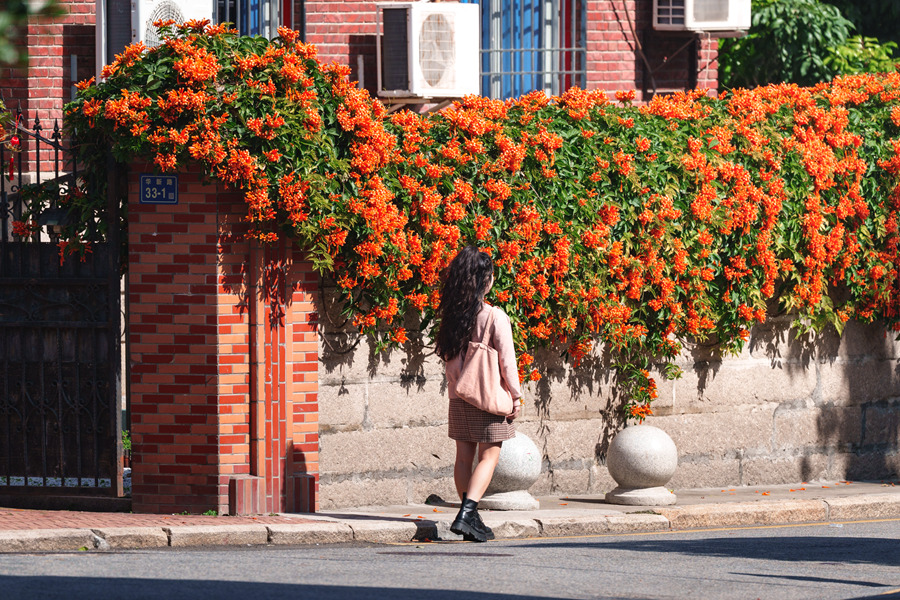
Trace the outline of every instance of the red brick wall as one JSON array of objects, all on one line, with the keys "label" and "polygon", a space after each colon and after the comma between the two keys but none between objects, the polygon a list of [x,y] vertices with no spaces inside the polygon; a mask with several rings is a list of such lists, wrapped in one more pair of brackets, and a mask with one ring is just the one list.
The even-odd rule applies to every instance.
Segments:
[{"label": "red brick wall", "polygon": [[[595,0],[588,2],[587,69],[588,87],[614,91],[624,89],[642,90],[649,81],[647,70],[652,71],[659,91],[689,88],[692,76],[690,57],[692,52],[696,53],[696,87],[716,89],[717,85],[717,39],[701,35],[696,46],[690,46],[678,51],[691,38],[691,34],[672,32],[659,32],[652,30],[652,0]],[[645,63],[639,51],[647,58]]]},{"label": "red brick wall", "polygon": [[[29,126],[33,125],[35,118],[39,118],[44,129],[44,135],[48,135],[56,120],[62,127],[62,109],[64,104],[71,100],[73,83],[71,74],[72,56],[77,56],[76,81],[91,77],[95,71],[95,0],[61,0],[60,4],[65,12],[63,16],[49,20],[34,21],[29,25],[21,42],[28,48],[28,69],[0,67],[0,91],[5,104],[13,111],[20,105],[27,118]],[[29,154],[23,169],[31,172],[33,157]],[[48,162],[41,167],[46,172],[49,166]]]},{"label": "red brick wall", "polygon": [[[355,0],[307,0],[305,4],[306,16],[305,38],[308,43],[316,44],[323,63],[335,62],[350,66],[352,79],[359,82],[362,75],[366,89],[374,93],[377,86],[375,35],[376,29],[376,16],[375,3]],[[363,65],[362,73],[358,70],[359,57],[362,57]],[[299,6],[295,10],[295,15],[299,15]]]},{"label": "red brick wall", "polygon": [[41,120],[61,117],[62,103],[71,100],[71,55],[77,55],[78,76],[91,76],[95,69],[95,0],[61,0],[61,5],[66,14],[51,20],[33,21],[28,27],[23,41],[28,49],[29,57],[27,77],[21,70],[8,68],[0,70],[0,89],[7,104],[14,108],[18,100],[22,100],[22,107],[30,112],[39,111]]},{"label": "red brick wall", "polygon": [[313,493],[318,470],[317,344],[313,300],[319,282],[309,263],[292,246],[272,246],[255,253],[243,237],[246,206],[240,194],[203,182],[197,172],[180,173],[178,205],[140,204],[138,192],[138,176],[153,169],[136,165],[129,179],[129,324],[133,468],[133,505],[135,512],[201,512],[212,509],[225,513],[256,513],[315,509],[315,497],[296,498],[294,474],[309,474]]}]

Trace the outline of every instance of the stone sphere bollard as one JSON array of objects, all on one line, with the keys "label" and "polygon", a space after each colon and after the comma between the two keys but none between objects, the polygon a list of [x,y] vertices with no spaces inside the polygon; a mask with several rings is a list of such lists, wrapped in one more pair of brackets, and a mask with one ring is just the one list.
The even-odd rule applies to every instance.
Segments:
[{"label": "stone sphere bollard", "polygon": [[514,438],[503,442],[499,461],[488,489],[479,503],[479,508],[498,510],[531,510],[539,508],[539,502],[527,491],[537,480],[541,474],[542,454],[532,440],[521,432],[517,432]]},{"label": "stone sphere bollard", "polygon": [[648,425],[637,425],[624,428],[611,442],[607,456],[607,466],[610,474],[619,486],[606,495],[606,501],[615,504],[647,506],[675,504],[676,495],[664,487],[674,474],[677,466],[677,449],[671,438],[661,429]]}]

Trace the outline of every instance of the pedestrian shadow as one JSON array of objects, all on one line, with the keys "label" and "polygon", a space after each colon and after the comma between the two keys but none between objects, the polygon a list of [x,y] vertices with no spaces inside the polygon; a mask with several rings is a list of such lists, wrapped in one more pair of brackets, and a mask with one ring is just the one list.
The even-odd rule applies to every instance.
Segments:
[{"label": "pedestrian shadow", "polygon": [[345,600],[349,598],[356,600],[420,600],[426,597],[430,600],[457,600],[462,597],[474,600],[505,600],[520,599],[551,600],[557,597],[535,596],[487,592],[432,589],[424,588],[419,589],[295,584],[238,581],[161,579],[153,578],[22,576],[3,576],[3,597],[12,600],[39,598],[46,599],[63,598],[75,600],[109,597],[136,600],[164,598],[168,600],[246,600],[250,598],[281,598],[327,600]]},{"label": "pedestrian shadow", "polygon": [[595,549],[655,553],[679,553],[692,556],[735,558],[791,562],[829,562],[845,564],[867,564],[900,567],[900,555],[897,551],[897,540],[855,537],[851,538],[839,538],[811,536],[795,536],[791,537],[742,538],[718,538],[690,540],[643,540],[582,542],[576,541],[542,542],[538,544],[524,544],[524,546],[533,546],[579,549]]}]

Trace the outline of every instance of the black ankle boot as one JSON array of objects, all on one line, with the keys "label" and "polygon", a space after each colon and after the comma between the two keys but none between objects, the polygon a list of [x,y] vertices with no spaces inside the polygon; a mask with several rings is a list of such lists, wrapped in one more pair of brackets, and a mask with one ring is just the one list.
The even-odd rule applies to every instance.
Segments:
[{"label": "black ankle boot", "polygon": [[[480,514],[477,510],[477,506],[476,505],[475,515],[477,519],[478,528],[484,532],[487,540],[492,540],[496,538],[491,528],[486,525],[481,518]],[[467,498],[467,494],[465,491],[462,495],[462,501],[465,502]],[[474,540],[466,539],[466,541],[472,541]]]},{"label": "black ankle boot", "polygon": [[487,540],[492,540],[496,538],[491,528],[486,525],[481,518],[480,514],[476,508],[474,513],[477,521],[478,526],[482,532],[484,532],[485,536]]},{"label": "black ankle boot", "polygon": [[452,532],[463,536],[467,541],[486,542],[487,538],[486,534],[479,526],[480,519],[477,513],[477,502],[469,499],[465,499],[462,504],[460,510],[450,528]]}]

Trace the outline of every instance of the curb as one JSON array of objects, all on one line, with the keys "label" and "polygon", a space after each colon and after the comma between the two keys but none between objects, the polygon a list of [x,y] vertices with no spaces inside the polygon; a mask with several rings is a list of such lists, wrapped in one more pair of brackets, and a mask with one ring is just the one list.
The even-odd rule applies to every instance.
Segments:
[{"label": "curb", "polygon": [[111,527],[109,528],[97,528],[92,530],[95,535],[105,541],[110,549],[141,549],[165,547],[169,545],[169,537],[162,527]]},{"label": "curb", "polygon": [[24,530],[4,531],[0,532],[0,552],[41,552],[74,551],[97,548],[95,540],[100,539],[89,529],[59,529],[57,530]]},{"label": "curb", "polygon": [[[391,519],[357,515],[343,519],[313,521],[300,524],[175,526],[171,527],[101,527],[90,529],[0,530],[0,553],[59,552],[177,547],[290,545],[331,544],[355,542],[390,544],[435,540],[459,540],[460,536],[450,533],[448,521]],[[649,508],[645,511],[612,515],[504,518],[496,512],[485,514],[487,524],[494,530],[497,539],[514,539],[670,531],[731,527],[900,518],[900,493],[886,493],[821,500],[796,500],[743,502]]]}]

